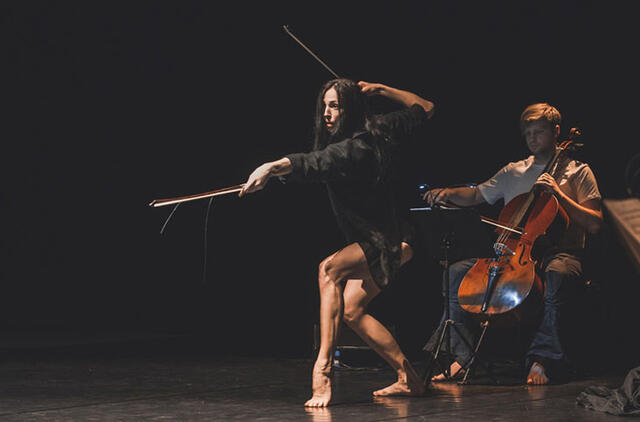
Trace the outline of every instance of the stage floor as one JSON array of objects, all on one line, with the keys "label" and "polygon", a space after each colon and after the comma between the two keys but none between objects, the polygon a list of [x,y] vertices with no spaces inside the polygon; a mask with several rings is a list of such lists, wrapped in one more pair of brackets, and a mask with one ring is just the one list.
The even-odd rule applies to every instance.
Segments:
[{"label": "stage floor", "polygon": [[394,374],[387,368],[336,369],[335,378],[335,398],[332,406],[326,409],[305,409],[302,404],[309,398],[311,360],[245,357],[212,357],[202,353],[168,350],[161,341],[154,344],[150,339],[143,348],[136,342],[105,346],[95,342],[90,349],[72,345],[47,349],[20,348],[4,349],[0,363],[0,421],[121,421],[154,420],[201,421],[390,421],[398,420],[419,421],[462,421],[469,420],[520,421],[526,418],[531,420],[574,421],[604,421],[619,420],[614,416],[590,411],[575,405],[576,396],[586,387],[592,385],[621,386],[625,373],[602,374],[561,385],[538,387],[515,385],[506,377],[506,385],[488,385],[479,377],[473,384],[463,386],[453,383],[432,384],[424,397],[374,399],[370,392],[394,382]]}]

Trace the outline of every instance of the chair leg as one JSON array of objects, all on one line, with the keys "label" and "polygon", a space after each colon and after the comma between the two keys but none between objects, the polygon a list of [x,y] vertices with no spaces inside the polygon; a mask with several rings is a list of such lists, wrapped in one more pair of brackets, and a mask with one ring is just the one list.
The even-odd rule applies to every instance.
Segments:
[{"label": "chair leg", "polygon": [[438,343],[434,353],[431,359],[427,363],[424,374],[422,378],[427,383],[429,382],[433,374],[433,370],[436,364],[441,368],[443,373],[448,377],[449,375],[449,366],[440,362],[440,354],[441,350],[446,338],[451,334],[447,332],[449,329],[454,328],[454,321],[449,319],[445,321],[441,331]]},{"label": "chair leg", "polygon": [[[484,321],[486,322],[481,323],[482,331],[478,340],[473,350],[474,350],[470,359],[462,368],[465,372],[462,381],[458,384],[463,385],[468,384],[468,378],[473,366],[476,361],[484,366],[489,376],[494,383],[498,383],[497,382],[492,373],[490,366],[486,363],[479,359],[477,355],[485,336],[487,329],[489,326],[489,321]],[[468,345],[470,349],[472,345]]]}]

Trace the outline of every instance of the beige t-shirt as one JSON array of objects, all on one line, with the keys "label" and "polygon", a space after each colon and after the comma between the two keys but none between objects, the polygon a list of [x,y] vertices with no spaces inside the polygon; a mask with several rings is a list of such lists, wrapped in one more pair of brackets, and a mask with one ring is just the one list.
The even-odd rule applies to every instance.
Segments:
[{"label": "beige t-shirt", "polygon": [[[505,205],[516,196],[530,191],[533,185],[544,169],[545,164],[535,164],[533,155],[526,159],[509,163],[495,174],[492,178],[477,186],[484,199],[490,204],[494,203],[503,198]],[[577,203],[581,204],[592,199],[601,199],[601,197],[594,174],[588,165],[571,159],[566,164],[561,174],[557,179],[558,185],[563,192]],[[559,247],[563,249],[576,249],[584,247],[585,232],[584,228],[570,222],[568,230],[560,241]]]}]

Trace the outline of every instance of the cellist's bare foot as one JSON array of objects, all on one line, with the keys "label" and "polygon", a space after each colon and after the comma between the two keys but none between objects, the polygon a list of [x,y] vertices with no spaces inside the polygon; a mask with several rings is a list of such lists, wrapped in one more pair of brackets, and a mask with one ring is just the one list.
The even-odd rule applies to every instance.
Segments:
[{"label": "cellist's bare foot", "polygon": [[[452,378],[456,376],[462,368],[460,364],[456,361],[455,361],[451,364],[449,372],[449,377]],[[448,377],[443,373],[441,373],[437,375],[432,377],[431,380],[437,382],[441,381],[445,381]]]},{"label": "cellist's bare foot", "polygon": [[312,398],[305,403],[305,407],[326,407],[330,403],[332,391],[331,386],[331,376],[332,362],[324,362],[316,361],[313,371],[312,380],[312,387],[313,393]]},{"label": "cellist's bare foot", "polygon": [[398,372],[398,381],[388,387],[373,392],[373,396],[416,396],[424,394],[425,390],[425,387],[423,382],[410,365],[408,361],[404,360],[403,367]]},{"label": "cellist's bare foot", "polygon": [[545,369],[540,363],[534,362],[531,367],[529,373],[527,377],[527,385],[545,385],[549,383],[549,378],[546,376]]}]

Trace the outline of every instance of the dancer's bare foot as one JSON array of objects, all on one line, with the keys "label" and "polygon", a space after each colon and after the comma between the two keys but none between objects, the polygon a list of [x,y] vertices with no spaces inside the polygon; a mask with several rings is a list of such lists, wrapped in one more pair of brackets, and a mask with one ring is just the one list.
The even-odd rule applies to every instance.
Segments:
[{"label": "dancer's bare foot", "polygon": [[534,362],[531,367],[529,373],[527,377],[527,384],[532,385],[545,385],[549,383],[549,378],[546,376],[545,369],[540,363]]},{"label": "dancer's bare foot", "polygon": [[415,372],[408,361],[404,360],[403,366],[398,372],[398,381],[387,387],[373,392],[373,396],[395,396],[399,395],[404,396],[416,396],[424,394],[425,390],[425,386],[422,380]]},{"label": "dancer's bare foot", "polygon": [[322,362],[316,361],[313,371],[312,380],[312,387],[313,393],[312,398],[305,403],[305,407],[326,407],[330,403],[332,391],[331,384],[331,376],[332,362]]},{"label": "dancer's bare foot", "polygon": [[[449,377],[453,377],[458,374],[458,373],[462,368],[462,366],[456,361],[454,361],[451,365],[449,371]],[[444,381],[448,378],[447,377],[444,373],[441,373],[437,375],[432,377],[430,381]]]}]

